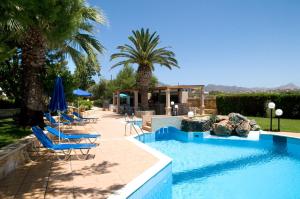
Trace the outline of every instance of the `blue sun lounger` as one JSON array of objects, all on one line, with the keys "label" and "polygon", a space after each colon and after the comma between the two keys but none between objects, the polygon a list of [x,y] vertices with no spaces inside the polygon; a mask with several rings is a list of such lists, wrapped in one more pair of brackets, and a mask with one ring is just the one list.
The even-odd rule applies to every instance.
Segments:
[{"label": "blue sun lounger", "polygon": [[[65,157],[64,159],[68,159],[71,155],[70,154],[72,150],[80,150],[81,154],[84,155],[88,155],[90,149],[95,147],[98,145],[94,144],[89,144],[85,143],[79,144],[71,143],[65,144],[67,143],[57,144],[53,144],[53,142],[47,136],[43,131],[42,129],[37,126],[33,126],[32,129],[33,133],[42,144],[44,147],[54,152],[57,156],[59,159],[57,152],[63,152],[63,153]],[[81,151],[85,149],[88,151],[85,153],[82,152],[84,151]],[[64,151],[68,151],[67,153]]]},{"label": "blue sun lounger", "polygon": [[69,125],[72,124],[68,121],[66,122],[60,122],[60,123],[55,120],[51,115],[50,113],[44,113],[44,115],[46,118],[50,123],[53,127],[56,127],[60,125]]},{"label": "blue sun lounger", "polygon": [[83,121],[91,122],[95,122],[99,119],[98,118],[94,117],[83,117],[77,112],[73,112],[73,115],[77,117],[79,119]]},{"label": "blue sun lounger", "polygon": [[57,137],[61,136],[60,137],[61,139],[74,140],[79,142],[84,139],[88,139],[90,143],[95,143],[96,139],[100,137],[102,135],[98,134],[66,134],[62,132],[58,133],[60,132],[56,129],[49,126],[44,127],[46,128],[48,132]]},{"label": "blue sun lounger", "polygon": [[75,119],[64,113],[62,113],[61,116],[62,119],[72,124],[83,124],[84,122],[84,121],[77,119]]}]

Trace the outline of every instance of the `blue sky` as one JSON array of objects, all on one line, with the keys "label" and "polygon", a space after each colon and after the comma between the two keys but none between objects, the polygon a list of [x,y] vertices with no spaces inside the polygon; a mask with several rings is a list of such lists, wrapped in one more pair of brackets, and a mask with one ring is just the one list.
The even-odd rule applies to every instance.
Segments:
[{"label": "blue sky", "polygon": [[159,33],[161,40],[161,46],[171,46],[176,55],[181,69],[170,70],[157,66],[154,73],[160,81],[170,84],[217,84],[243,86],[251,87],[260,86],[272,87],[292,82],[300,86],[300,0],[150,0],[87,0],[92,5],[101,8],[109,20],[109,26],[98,26],[96,36],[106,48],[106,54],[99,56],[102,67],[101,75],[109,80],[112,74],[113,78],[121,68],[110,70],[112,63],[109,59],[110,55],[116,51],[117,46],[127,43],[131,31],[143,27]]}]

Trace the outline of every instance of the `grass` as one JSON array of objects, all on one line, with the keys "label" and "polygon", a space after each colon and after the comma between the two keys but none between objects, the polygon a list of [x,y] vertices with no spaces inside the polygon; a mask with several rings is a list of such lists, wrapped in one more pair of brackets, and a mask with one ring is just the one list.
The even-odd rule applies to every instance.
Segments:
[{"label": "grass", "polygon": [[[300,120],[294,119],[280,119],[280,123],[281,129],[279,130],[286,132],[293,132],[300,133]],[[250,119],[254,119],[262,128],[264,130],[269,130],[270,126],[270,118],[254,117],[249,117],[251,116],[247,117]],[[278,120],[276,117],[274,120],[273,118],[273,123],[272,127],[273,131],[276,131],[278,128]]]},{"label": "grass", "polygon": [[0,148],[7,145],[15,142],[21,138],[31,134],[31,133],[30,129],[24,129],[21,127],[16,126],[12,118],[7,118],[5,119],[0,119]]}]

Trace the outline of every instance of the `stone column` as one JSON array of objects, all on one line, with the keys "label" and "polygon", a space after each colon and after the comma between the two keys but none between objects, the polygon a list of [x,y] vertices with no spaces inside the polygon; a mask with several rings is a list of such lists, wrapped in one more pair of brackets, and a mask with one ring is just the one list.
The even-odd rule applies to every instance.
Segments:
[{"label": "stone column", "polygon": [[121,92],[117,91],[117,103],[116,112],[119,113],[120,105],[120,93]]},{"label": "stone column", "polygon": [[137,111],[138,109],[138,92],[136,89],[134,92],[134,111]]},{"label": "stone column", "polygon": [[204,86],[203,86],[200,91],[200,114],[203,115],[204,115],[205,105],[204,101],[205,99],[204,90]]},{"label": "stone column", "polygon": [[167,89],[166,92],[166,108],[165,106],[166,111],[166,115],[171,115],[171,111],[170,96],[170,89]]},{"label": "stone column", "polygon": [[182,90],[180,88],[178,91],[178,99],[179,103],[182,103]]},{"label": "stone column", "polygon": [[115,99],[115,93],[113,93],[113,102],[112,102],[114,106],[116,104]]}]

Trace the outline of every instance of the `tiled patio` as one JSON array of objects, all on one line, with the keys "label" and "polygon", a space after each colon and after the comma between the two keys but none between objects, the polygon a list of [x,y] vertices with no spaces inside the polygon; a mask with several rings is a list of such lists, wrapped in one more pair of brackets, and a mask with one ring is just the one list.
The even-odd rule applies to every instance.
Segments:
[{"label": "tiled patio", "polygon": [[117,190],[121,188],[154,164],[158,161],[157,159],[147,152],[141,149],[126,139],[124,135],[124,124],[121,122],[123,118],[111,112],[98,111],[94,114],[102,119],[97,122],[98,123],[75,127],[72,131],[99,131],[103,137],[97,142],[101,145],[90,151],[91,156],[86,160],[80,160],[74,159],[66,161],[55,161],[44,158],[40,160],[31,162],[11,174],[1,181],[0,186],[0,198],[93,198],[106,198]]}]

